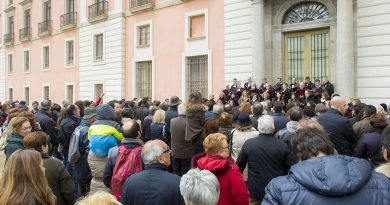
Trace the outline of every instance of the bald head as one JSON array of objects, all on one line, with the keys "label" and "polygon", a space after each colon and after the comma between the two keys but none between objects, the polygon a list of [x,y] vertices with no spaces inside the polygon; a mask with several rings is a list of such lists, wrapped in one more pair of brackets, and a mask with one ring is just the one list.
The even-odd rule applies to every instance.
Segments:
[{"label": "bald head", "polygon": [[340,96],[336,96],[332,98],[330,102],[331,108],[333,108],[339,111],[343,114],[345,113],[346,109],[346,102],[344,98]]},{"label": "bald head", "polygon": [[130,120],[125,123],[124,123],[122,127],[122,131],[124,138],[139,138],[141,134],[140,129],[140,125],[134,120]]},{"label": "bald head", "polygon": [[166,143],[161,140],[151,140],[146,143],[143,148],[141,154],[143,162],[147,165],[148,164],[158,163],[159,162],[157,158],[157,157],[161,156],[168,147]]}]

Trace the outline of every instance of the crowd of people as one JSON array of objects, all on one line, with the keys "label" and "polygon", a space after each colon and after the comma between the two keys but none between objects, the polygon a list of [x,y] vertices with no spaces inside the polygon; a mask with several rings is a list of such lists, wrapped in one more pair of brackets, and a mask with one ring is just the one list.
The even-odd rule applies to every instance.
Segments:
[{"label": "crowd of people", "polygon": [[265,78],[258,88],[249,77],[243,86],[235,78],[232,85],[227,84],[216,100],[213,94],[206,98],[198,92],[190,93],[187,102],[182,102],[176,95],[162,101],[152,101],[150,97],[130,100],[112,100],[103,104],[103,94],[95,101],[78,101],[71,103],[63,101],[61,106],[48,100],[32,103],[32,110],[24,101],[8,102],[1,105],[0,124],[2,131],[0,146],[6,157],[6,164],[0,180],[0,205],[22,205],[26,204],[57,205],[113,204],[136,205],[156,204],[165,205],[212,205],[343,204],[390,204],[390,120],[387,105],[383,103],[377,106],[367,105],[354,98],[347,100],[334,93],[334,86],[327,80],[322,85],[319,79],[313,84],[308,76],[299,85],[293,77],[291,84],[283,83],[280,78],[273,87]]}]

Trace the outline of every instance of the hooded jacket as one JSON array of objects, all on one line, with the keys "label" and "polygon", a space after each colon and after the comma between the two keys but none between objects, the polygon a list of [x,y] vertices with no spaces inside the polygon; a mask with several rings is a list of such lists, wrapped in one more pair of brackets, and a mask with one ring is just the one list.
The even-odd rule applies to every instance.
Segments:
[{"label": "hooded jacket", "polygon": [[96,113],[97,115],[97,120],[92,124],[88,131],[89,146],[94,155],[100,157],[104,157],[108,155],[109,149],[113,147],[118,145],[118,142],[123,139],[123,137],[119,123],[116,122],[116,117],[115,112],[113,108],[107,104],[103,104],[97,107]]},{"label": "hooded jacket", "polygon": [[220,192],[219,199],[217,205],[249,205],[249,194],[244,181],[243,176],[238,167],[234,162],[232,158],[226,159],[220,156],[208,156],[204,153],[194,156],[194,168],[198,168],[210,171],[216,176],[219,182],[220,186]]},{"label": "hooded jacket", "polygon": [[272,180],[266,188],[266,195],[263,201],[262,205],[304,204],[327,205],[331,204],[336,205],[353,204],[360,205],[379,205],[390,204],[390,181],[384,175],[371,171],[370,163],[365,160],[346,156],[334,155],[309,159],[294,165],[287,176],[282,176]]},{"label": "hooded jacket", "polygon": [[299,122],[297,121],[290,121],[286,124],[286,128],[284,128],[278,131],[275,135],[276,138],[281,140],[287,144],[290,149],[291,147],[291,139],[296,132],[297,128],[299,124]]}]

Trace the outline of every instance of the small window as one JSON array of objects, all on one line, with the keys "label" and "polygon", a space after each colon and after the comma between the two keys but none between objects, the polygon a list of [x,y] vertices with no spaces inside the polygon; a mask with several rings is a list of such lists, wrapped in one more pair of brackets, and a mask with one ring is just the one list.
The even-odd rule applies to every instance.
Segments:
[{"label": "small window", "polygon": [[9,74],[13,73],[13,54],[8,54],[8,67],[7,65],[8,69],[8,73],[11,73]]},{"label": "small window", "polygon": [[152,93],[152,61],[145,61],[143,62],[137,62],[136,65],[136,97],[142,98],[143,97],[151,97]]},{"label": "small window", "polygon": [[74,90],[74,86],[72,85],[67,85],[66,88],[66,100],[67,98],[68,102],[73,103],[74,101],[74,95],[73,97]]},{"label": "small window", "polygon": [[190,19],[190,26],[189,37],[192,38],[197,38],[204,37],[205,35],[205,15],[199,15],[195,16],[191,16]]},{"label": "small window", "polygon": [[74,65],[74,40],[69,40],[71,41],[66,41],[66,65]]},{"label": "small window", "polygon": [[48,69],[50,66],[50,50],[49,46],[45,46],[44,48],[43,46],[43,67],[44,69]]},{"label": "small window", "polygon": [[30,95],[30,87],[26,86],[25,88],[24,86],[24,100],[25,100],[27,105],[29,105]]},{"label": "small window", "polygon": [[43,86],[43,100],[49,100],[50,98],[50,87],[48,86]]},{"label": "small window", "polygon": [[51,19],[51,1],[49,0],[45,2],[44,1],[43,8],[44,6],[43,11],[44,9],[43,21],[50,21]]},{"label": "small window", "polygon": [[138,44],[139,46],[150,45],[150,25],[145,25],[143,26],[139,26],[138,29]]},{"label": "small window", "polygon": [[8,97],[9,101],[13,102],[13,88],[8,88]]},{"label": "small window", "polygon": [[28,9],[24,11],[24,28],[29,28],[31,25],[31,14],[30,9]]},{"label": "small window", "polygon": [[103,34],[98,34],[94,36],[94,59],[95,61],[99,61],[103,60]]},{"label": "small window", "polygon": [[10,16],[9,18],[8,16],[8,32],[9,34],[13,34],[14,32],[14,25],[15,27],[14,22],[14,16]]},{"label": "small window", "polygon": [[103,84],[95,84],[94,87],[94,99],[98,99],[103,93],[104,92],[103,88]]},{"label": "small window", "polygon": [[29,72],[30,70],[30,52],[29,50],[25,50],[24,53],[24,72]]}]

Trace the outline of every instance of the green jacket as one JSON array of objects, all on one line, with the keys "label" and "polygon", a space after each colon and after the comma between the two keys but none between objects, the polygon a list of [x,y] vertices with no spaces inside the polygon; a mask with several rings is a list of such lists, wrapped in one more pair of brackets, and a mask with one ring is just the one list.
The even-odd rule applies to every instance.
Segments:
[{"label": "green jacket", "polygon": [[11,155],[11,154],[17,150],[22,149],[24,149],[23,140],[23,136],[22,136],[15,132],[14,132],[8,137],[7,141],[7,145],[5,150],[6,160],[6,162]]}]

